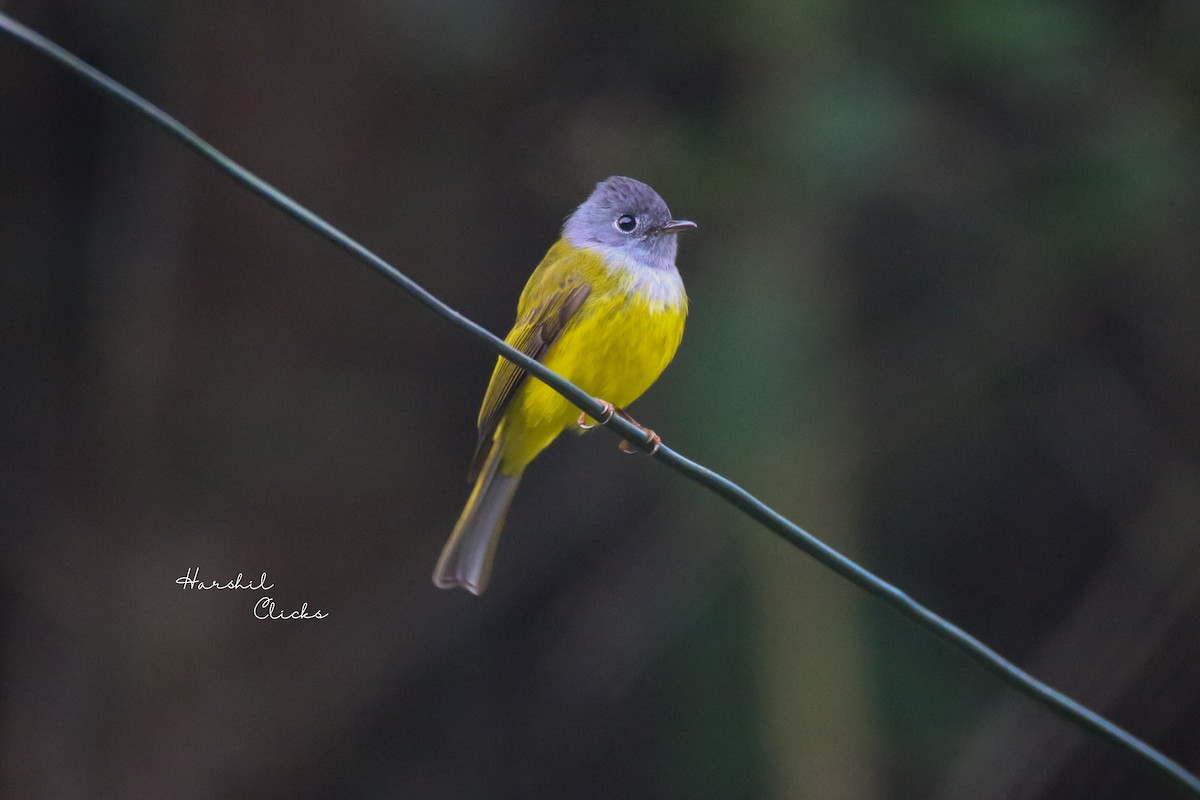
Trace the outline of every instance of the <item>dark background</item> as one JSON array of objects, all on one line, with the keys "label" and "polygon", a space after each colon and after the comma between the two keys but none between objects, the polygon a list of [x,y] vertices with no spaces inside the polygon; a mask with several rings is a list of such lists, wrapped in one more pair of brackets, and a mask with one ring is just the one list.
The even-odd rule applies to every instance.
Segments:
[{"label": "dark background", "polygon": [[[1200,5],[1054,0],[611,2],[433,0],[283,3],[7,0],[1,7],[133,87],[493,331],[507,331],[521,286],[570,210],[611,173],[643,178],[701,229],[682,240],[680,261],[693,309],[679,357],[634,411],[677,449],[715,468],[1051,683],[1200,770]],[[556,444],[528,472],[510,517],[491,588],[483,598],[434,590],[428,576],[464,500],[475,413],[494,358],[484,349],[107,97],[0,36],[0,781],[8,798],[1152,798],[1175,796],[1126,756],[1083,736],[698,488],[647,459],[623,457],[607,432]],[[259,622],[250,612],[260,592],[188,592],[174,581],[195,566],[210,581],[267,572],[281,609],[322,608],[326,620]]]}]

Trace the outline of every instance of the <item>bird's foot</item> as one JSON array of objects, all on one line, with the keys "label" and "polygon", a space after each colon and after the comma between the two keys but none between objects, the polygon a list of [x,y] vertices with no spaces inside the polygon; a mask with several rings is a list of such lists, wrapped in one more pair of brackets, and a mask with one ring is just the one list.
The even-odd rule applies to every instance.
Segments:
[{"label": "bird's foot", "polygon": [[612,404],[599,398],[595,398],[604,408],[600,416],[595,418],[596,422],[590,423],[586,422],[589,416],[586,412],[580,413],[577,423],[578,427],[584,431],[588,431],[600,425],[607,424],[611,419],[615,410]]},{"label": "bird's foot", "polygon": [[605,408],[592,424],[587,422],[589,415],[585,412],[580,414],[577,423],[578,427],[584,431],[590,430],[598,426],[607,424],[615,413],[640,429],[648,436],[648,441],[645,447],[631,443],[624,439],[618,447],[624,453],[633,455],[644,452],[650,455],[656,454],[660,448],[662,443],[660,436],[653,431],[641,425],[622,409],[616,408],[610,403],[599,398],[595,399]]},{"label": "bird's foot", "polygon": [[660,448],[662,443],[661,437],[652,430],[639,425],[638,427],[647,434],[649,440],[646,446],[647,449],[643,450],[642,446],[633,444],[626,440],[622,441],[618,448],[625,454],[634,455],[644,452],[648,455],[654,456]]},{"label": "bird's foot", "polygon": [[634,455],[644,452],[652,456],[658,452],[662,444],[661,437],[652,430],[641,425],[622,409],[616,409],[616,413],[624,419],[640,429],[648,436],[647,449],[643,449],[642,446],[633,444],[626,440],[622,441],[618,448],[624,453]]}]

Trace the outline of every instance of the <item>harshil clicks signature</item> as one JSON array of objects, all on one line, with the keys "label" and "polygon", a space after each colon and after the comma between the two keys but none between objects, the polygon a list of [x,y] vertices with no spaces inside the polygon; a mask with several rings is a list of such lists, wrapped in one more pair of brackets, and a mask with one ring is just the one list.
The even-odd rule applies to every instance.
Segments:
[{"label": "harshil clicks signature", "polygon": [[[267,592],[275,586],[269,582],[265,571],[256,580],[246,580],[241,572],[231,581],[201,581],[199,567],[188,568],[187,574],[176,579],[175,583],[186,589],[206,590],[249,590],[257,592]],[[299,609],[288,611],[278,610],[274,597],[264,596],[254,604],[253,615],[259,620],[302,620],[327,618],[329,614],[320,610],[309,611],[307,602],[302,603]]]}]

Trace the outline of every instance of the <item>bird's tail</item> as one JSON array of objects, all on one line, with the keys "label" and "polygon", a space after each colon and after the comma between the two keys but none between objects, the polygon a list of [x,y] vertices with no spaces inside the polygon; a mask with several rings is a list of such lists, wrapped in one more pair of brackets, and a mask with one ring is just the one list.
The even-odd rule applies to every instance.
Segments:
[{"label": "bird's tail", "polygon": [[521,472],[511,475],[500,472],[501,446],[493,446],[476,482],[472,492],[438,560],[433,576],[433,582],[439,589],[460,586],[477,595],[482,594],[489,579],[493,558],[507,510],[521,477]]}]

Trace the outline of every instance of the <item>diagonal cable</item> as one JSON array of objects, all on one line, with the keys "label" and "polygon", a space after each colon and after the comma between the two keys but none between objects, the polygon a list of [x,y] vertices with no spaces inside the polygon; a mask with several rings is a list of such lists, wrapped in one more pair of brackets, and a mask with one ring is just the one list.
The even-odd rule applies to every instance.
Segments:
[{"label": "diagonal cable", "polygon": [[[689,459],[663,444],[654,456],[695,482],[707,487],[794,546],[956,648],[1020,692],[1093,735],[1125,751],[1192,794],[1200,797],[1200,779],[1175,761],[1127,731],[1021,669],[987,645],[800,528],[741,487],[717,473]],[[573,404],[595,418],[603,418],[606,409],[598,401],[567,380],[509,345],[486,329],[451,308],[399,270],[331,224],[230,159],[169,114],[43,36],[0,12],[0,30],[130,105],[246,187],[345,250],[416,298],[419,302],[554,389]],[[643,429],[614,414],[605,425],[646,451],[651,447]]]}]

